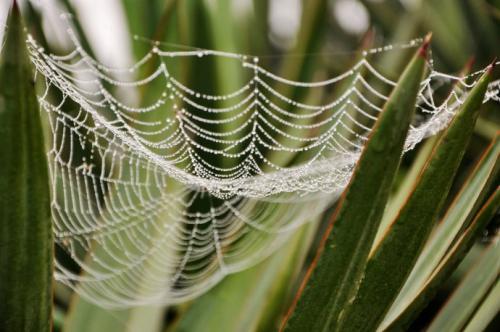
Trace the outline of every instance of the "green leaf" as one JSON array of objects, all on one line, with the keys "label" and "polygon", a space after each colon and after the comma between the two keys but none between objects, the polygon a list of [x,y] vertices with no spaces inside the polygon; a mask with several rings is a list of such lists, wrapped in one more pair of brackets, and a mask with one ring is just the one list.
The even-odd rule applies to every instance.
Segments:
[{"label": "green leaf", "polygon": [[[167,1],[155,0],[150,0],[146,6],[141,2],[134,0],[122,0],[122,5],[127,18],[129,30],[131,34],[160,41],[163,39],[163,34],[167,29],[166,25],[162,24],[162,30],[158,31],[159,22],[166,23],[159,17],[165,13],[170,14],[170,11],[163,11],[161,7],[162,4],[170,7],[176,0]],[[132,46],[136,60],[140,60],[151,48],[150,44],[146,42],[141,42],[133,41]],[[157,34],[155,31],[161,32],[161,34]],[[168,22],[169,15],[167,15],[167,20]]]},{"label": "green leaf", "polygon": [[500,171],[500,162],[499,158],[500,150],[500,133],[490,145],[465,183],[462,189],[452,203],[442,220],[425,246],[422,252],[404,286],[390,311],[387,319],[393,319],[413,300],[427,280],[443,258],[454,241],[460,233],[470,222],[478,211],[486,196],[490,191],[496,180]]},{"label": "green leaf", "polygon": [[434,296],[440,286],[452,273],[472,246],[475,240],[482,230],[498,211],[500,204],[500,188],[497,188],[479,212],[470,225],[466,228],[440,263],[431,276],[422,287],[419,293],[415,298],[395,320],[381,323],[383,331],[397,331],[406,330],[408,326]]},{"label": "green leaf", "polygon": [[[297,43],[289,55],[284,57],[281,69],[281,76],[291,80],[300,81],[309,81],[313,76],[317,63],[314,57],[306,56],[295,56],[300,53],[305,55],[315,53],[321,47],[323,39],[325,35],[326,24],[328,17],[328,1],[324,0],[310,0],[304,2],[304,7],[302,11],[301,24],[297,36]],[[294,100],[307,100],[309,96],[306,90],[290,86],[277,85],[276,90]],[[275,150],[267,151],[266,157],[275,164],[286,165],[290,163],[296,155],[288,153],[281,153]],[[289,138],[285,136],[273,133],[272,136],[281,144],[290,147],[300,147],[303,143]],[[304,132],[289,125],[285,131],[288,135],[299,137],[304,136]],[[313,119],[302,119],[290,118],[289,121],[295,124],[306,125]],[[301,114],[305,110],[297,108],[289,111]],[[275,104],[277,101],[277,97],[272,99]],[[265,170],[266,165],[263,166]]]},{"label": "green leaf", "polygon": [[411,61],[401,76],[376,124],[357,165],[352,179],[344,193],[330,225],[323,238],[317,254],[309,270],[285,323],[287,331],[325,331],[336,330],[344,308],[352,299],[362,278],[364,266],[382,216],[399,163],[406,135],[415,106],[416,98],[425,67],[425,55],[429,40],[427,40]]},{"label": "green leaf", "polygon": [[354,302],[346,311],[345,319],[341,323],[343,330],[370,331],[376,328],[403,286],[415,263],[434,225],[443,206],[464,153],[473,131],[478,114],[478,109],[481,105],[491,76],[489,71],[484,76],[470,93],[463,105],[439,140],[427,161],[416,185],[413,189],[399,213],[369,260],[365,271],[363,280]]},{"label": "green leaf", "polygon": [[[297,54],[308,54],[314,52],[320,48],[325,34],[326,24],[328,17],[328,1],[324,0],[312,0],[304,2],[302,14],[300,29],[297,36],[297,43],[288,56],[285,56],[281,71],[282,76],[292,80],[303,81],[309,80],[312,76],[316,63],[313,57],[301,56],[293,56]],[[291,91],[293,95],[299,93],[296,91]],[[298,89],[290,88],[292,90]],[[286,95],[291,96],[288,93]]]},{"label": "green leaf", "polygon": [[[234,21],[235,19],[232,14],[232,9],[231,2],[227,0],[220,0],[216,2],[204,0],[208,18],[210,33],[210,38],[212,41],[212,47],[217,50],[238,51],[237,43],[238,39],[235,30],[226,28],[229,26],[235,26]],[[234,88],[240,86],[244,83],[240,64],[232,61],[228,62],[226,59],[218,58],[215,62],[217,77],[218,92],[226,94],[234,91]]]},{"label": "green leaf", "polygon": [[[410,194],[418,180],[419,176],[423,169],[438,140],[439,134],[428,138],[420,149],[418,154],[414,161],[412,162],[411,167],[404,176],[402,183],[398,186],[397,190],[390,200],[387,206],[380,226],[377,235],[375,242],[372,248],[372,253],[380,242],[392,222],[397,216],[401,208],[404,204],[408,195]],[[463,77],[469,73],[474,60],[471,58],[466,64],[458,76]],[[457,82],[450,87],[450,92],[449,96],[453,100],[452,92],[458,92],[457,90],[460,84]],[[476,127],[477,129],[480,118],[476,119]]]},{"label": "green leaf", "polygon": [[403,4],[399,1],[389,0],[391,1],[380,1],[360,0],[370,13],[372,24],[377,24],[385,33],[389,34],[395,30],[394,23],[398,21],[404,12]]},{"label": "green leaf", "polygon": [[392,222],[397,216],[407,197],[414,187],[418,180],[419,176],[423,169],[437,141],[437,136],[434,136],[427,139],[423,144],[417,156],[411,165],[411,168],[406,173],[402,181],[394,195],[390,198],[383,216],[381,224],[377,232],[376,238],[372,248],[372,252],[377,248]]},{"label": "green leaf", "polygon": [[477,120],[476,129],[476,133],[489,140],[493,140],[495,138],[496,134],[500,129],[500,125],[499,124],[492,121],[487,120],[487,119],[480,118]]},{"label": "green leaf", "polygon": [[497,238],[492,242],[475,267],[470,271],[432,322],[427,331],[429,332],[454,331],[462,331],[464,326],[472,315],[490,289],[494,286],[497,281],[500,270],[500,243]]},{"label": "green leaf", "polygon": [[[469,53],[468,51],[472,49],[472,40],[467,37],[473,35],[469,29],[463,8],[460,3],[454,0],[442,0],[440,1],[422,0],[418,12],[419,20],[430,30],[434,32],[436,49],[442,57],[446,59],[447,63],[452,64],[458,68],[466,61]],[[446,12],[446,16],[441,14]]]},{"label": "green leaf", "polygon": [[465,328],[463,332],[485,331],[489,323],[493,320],[500,310],[500,283],[498,280],[495,286],[490,292],[470,321]]},{"label": "green leaf", "polygon": [[243,28],[246,28],[249,32],[251,46],[247,48],[254,50],[258,54],[265,54],[269,47],[269,42],[268,38],[269,34],[269,25],[268,21],[270,8],[269,9],[270,4],[268,0],[252,0],[253,6],[253,12],[251,16],[247,23]]},{"label": "green leaf", "polygon": [[0,158],[1,162],[0,171],[0,317],[1,329],[7,331],[50,331],[51,321],[53,251],[52,232],[50,220],[50,206],[49,183],[42,127],[33,78],[33,74],[25,43],[26,38],[18,9],[15,4],[7,31],[0,69]]}]

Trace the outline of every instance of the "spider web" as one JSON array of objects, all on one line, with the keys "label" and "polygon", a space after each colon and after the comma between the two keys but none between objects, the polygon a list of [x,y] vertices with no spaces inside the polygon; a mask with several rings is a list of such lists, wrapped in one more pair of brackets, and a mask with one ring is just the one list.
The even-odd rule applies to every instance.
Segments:
[{"label": "spider web", "polygon": [[[381,73],[368,59],[374,54],[418,47],[422,40],[414,40],[405,45],[383,47],[363,52],[357,62],[346,72],[330,79],[312,82],[296,82],[274,74],[259,65],[259,58],[212,50],[166,51],[155,43],[143,59],[130,68],[114,68],[101,64],[85,52],[71,31],[75,49],[66,55],[47,54],[30,35],[27,42],[33,64],[44,87],[38,101],[46,114],[51,141],[48,153],[52,190],[52,207],[55,239],[60,251],[57,256],[55,276],[58,281],[74,289],[88,300],[104,307],[118,308],[147,304],[173,304],[191,299],[206,291],[227,275],[246,268],[268,256],[285,241],[293,230],[323,212],[338,196],[348,183],[355,164],[388,95],[396,83]],[[405,151],[412,149],[418,142],[442,129],[464,100],[482,71],[463,77],[437,72],[429,61],[426,77],[422,80],[417,105],[417,113],[406,140]],[[177,72],[187,61],[204,76],[207,63],[214,60],[240,69],[247,82],[222,95],[190,86]],[[139,106],[131,97],[139,91],[152,91],[152,87],[161,87],[159,94],[145,98],[152,101]],[[484,101],[499,100],[499,80],[490,84]],[[206,76],[209,83],[215,78]]]}]

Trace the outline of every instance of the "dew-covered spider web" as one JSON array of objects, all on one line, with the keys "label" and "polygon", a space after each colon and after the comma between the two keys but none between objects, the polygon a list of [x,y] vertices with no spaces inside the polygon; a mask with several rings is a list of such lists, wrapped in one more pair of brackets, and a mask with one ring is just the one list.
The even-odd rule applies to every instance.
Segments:
[{"label": "dew-covered spider web", "polygon": [[[211,50],[170,51],[156,42],[143,59],[130,68],[114,68],[103,65],[87,54],[72,33],[75,49],[64,56],[46,53],[30,36],[27,41],[31,58],[43,88],[38,100],[46,115],[50,136],[49,160],[52,190],[52,206],[55,239],[63,254],[57,254],[55,276],[58,281],[74,289],[88,300],[105,307],[117,308],[146,304],[171,304],[189,300],[206,291],[228,274],[244,269],[268,256],[285,241],[293,230],[323,212],[338,196],[347,184],[362,148],[397,78],[384,75],[370,59],[378,53],[411,51],[422,43],[418,39],[399,46],[388,46],[359,53],[354,65],[339,76],[312,82],[292,81],[266,70],[255,57]],[[440,131],[449,121],[483,71],[460,77],[437,72],[429,60],[427,74],[421,83],[416,115],[406,140],[405,151],[410,150],[423,139]],[[237,69],[244,79],[224,95],[215,93],[216,77],[208,68],[215,63]],[[499,100],[499,80],[490,84],[484,101]],[[190,82],[194,71],[206,85]],[[190,68],[191,76],[183,75],[183,68]]]}]

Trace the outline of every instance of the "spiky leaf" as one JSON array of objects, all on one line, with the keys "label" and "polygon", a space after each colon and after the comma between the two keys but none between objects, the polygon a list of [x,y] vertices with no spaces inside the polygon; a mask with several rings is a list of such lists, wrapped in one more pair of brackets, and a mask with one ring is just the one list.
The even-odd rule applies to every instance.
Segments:
[{"label": "spiky leaf", "polygon": [[0,69],[0,241],[0,329],[6,331],[49,331],[51,327],[52,277],[52,260],[53,250],[50,211],[49,186],[46,156],[44,150],[44,142],[32,71],[27,53],[24,34],[19,11],[15,5],[10,18]]},{"label": "spiky leaf", "polygon": [[286,331],[328,331],[336,329],[345,307],[355,294],[362,277],[364,266],[382,216],[399,163],[406,135],[415,106],[416,98],[425,67],[425,55],[428,42],[427,40],[406,68],[398,82],[376,124],[373,132],[359,160],[350,183],[344,193],[329,228],[325,233],[319,250],[307,274],[287,322]]}]

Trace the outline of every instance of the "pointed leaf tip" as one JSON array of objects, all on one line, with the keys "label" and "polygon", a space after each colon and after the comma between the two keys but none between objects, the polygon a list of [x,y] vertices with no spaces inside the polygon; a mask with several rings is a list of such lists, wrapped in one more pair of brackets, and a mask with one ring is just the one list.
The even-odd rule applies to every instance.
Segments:
[{"label": "pointed leaf tip", "polygon": [[419,53],[419,55],[425,58],[427,58],[427,53],[432,37],[432,32],[429,32],[425,37],[421,46],[418,53]]},{"label": "pointed leaf tip", "polygon": [[360,47],[364,50],[373,47],[373,43],[375,39],[375,32],[373,28],[371,28],[367,30],[367,31],[364,35],[361,43],[362,47]]},{"label": "pointed leaf tip", "polygon": [[491,74],[498,63],[497,61],[498,59],[496,56],[488,67],[486,72],[488,75]]},{"label": "pointed leaf tip", "polygon": [[27,49],[21,15],[18,6],[21,3],[8,1],[7,5],[11,6],[5,36],[5,41],[0,58],[0,143],[0,159],[2,163],[0,170],[0,296],[2,300],[0,307],[0,331],[34,331],[51,332],[53,256],[52,226],[50,216],[50,191],[43,131],[36,91],[33,83],[33,72]]},{"label": "pointed leaf tip", "polygon": [[282,322],[280,331],[290,332],[309,331],[351,331],[342,327],[347,320],[348,310],[364,277],[364,271],[371,247],[381,221],[383,212],[391,191],[391,186],[398,168],[407,132],[413,116],[418,93],[425,70],[425,58],[420,56],[419,49],[404,70],[383,109],[357,163],[355,170],[322,237],[316,253]]},{"label": "pointed leaf tip", "polygon": [[20,12],[19,6],[17,0],[13,0],[12,3],[12,13],[15,14],[19,14]]}]

